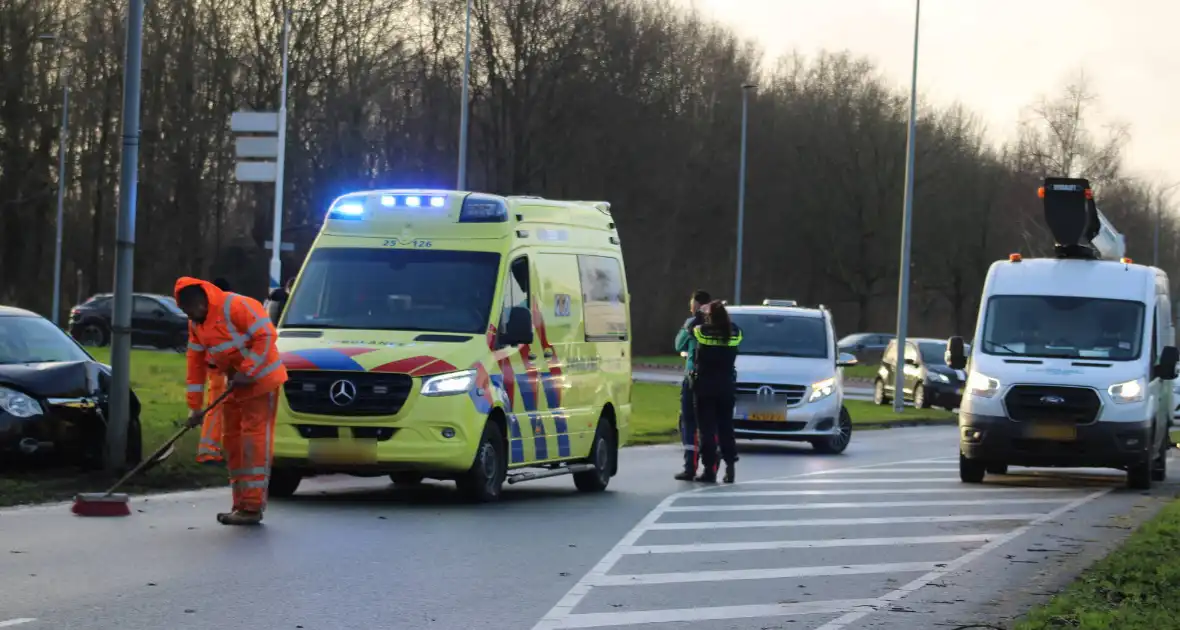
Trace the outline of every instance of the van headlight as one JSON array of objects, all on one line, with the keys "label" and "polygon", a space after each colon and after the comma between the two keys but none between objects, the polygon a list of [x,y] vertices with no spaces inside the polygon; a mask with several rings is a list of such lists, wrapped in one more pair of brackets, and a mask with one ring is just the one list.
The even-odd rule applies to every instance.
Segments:
[{"label": "van headlight", "polygon": [[835,377],[816,382],[811,385],[811,393],[807,402],[815,402],[823,399],[829,396],[833,393],[835,385]]},{"label": "van headlight", "polygon": [[1140,402],[1144,399],[1145,385],[1144,379],[1141,378],[1129,381],[1112,385],[1108,389],[1108,393],[1115,403],[1123,404],[1127,403]]},{"label": "van headlight", "polygon": [[992,398],[998,393],[1001,384],[997,379],[987,376],[979,372],[972,371],[968,376],[965,386],[967,390],[970,394],[986,398]]},{"label": "van headlight", "polygon": [[9,389],[4,387],[0,387],[0,409],[13,416],[20,418],[27,418],[36,415],[43,415],[44,411],[39,403],[31,397],[15,390]]},{"label": "van headlight", "polygon": [[446,396],[467,393],[476,383],[476,370],[465,370],[457,372],[447,373],[432,377],[424,381],[420,393],[424,396]]}]

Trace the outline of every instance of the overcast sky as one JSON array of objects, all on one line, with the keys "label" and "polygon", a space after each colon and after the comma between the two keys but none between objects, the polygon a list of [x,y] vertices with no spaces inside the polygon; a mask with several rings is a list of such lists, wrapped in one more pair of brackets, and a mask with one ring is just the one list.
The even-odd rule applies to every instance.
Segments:
[{"label": "overcast sky", "polygon": [[[1180,122],[1176,113],[1180,92],[1180,2],[1172,0],[925,0],[922,5],[918,69],[918,92],[936,103],[962,102],[981,116],[995,139],[1013,137],[1023,109],[1041,95],[1055,93],[1072,74],[1084,68],[1105,119],[1129,123],[1132,140],[1125,153],[1125,166],[1136,174],[1180,181],[1180,168],[1172,148],[1180,137]],[[730,26],[742,36],[757,39],[769,59],[790,51],[846,50],[872,58],[899,87],[908,89],[912,59],[914,0],[679,0]]]}]

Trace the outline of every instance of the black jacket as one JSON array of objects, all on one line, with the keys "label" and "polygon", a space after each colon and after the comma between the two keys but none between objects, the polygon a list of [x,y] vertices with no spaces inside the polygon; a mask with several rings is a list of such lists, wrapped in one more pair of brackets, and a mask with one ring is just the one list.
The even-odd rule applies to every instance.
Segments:
[{"label": "black jacket", "polygon": [[697,394],[710,395],[732,395],[736,385],[736,361],[739,346],[742,340],[742,331],[736,324],[732,324],[727,338],[722,332],[703,325],[694,327],[693,333],[697,343],[695,354],[693,374],[693,386]]}]

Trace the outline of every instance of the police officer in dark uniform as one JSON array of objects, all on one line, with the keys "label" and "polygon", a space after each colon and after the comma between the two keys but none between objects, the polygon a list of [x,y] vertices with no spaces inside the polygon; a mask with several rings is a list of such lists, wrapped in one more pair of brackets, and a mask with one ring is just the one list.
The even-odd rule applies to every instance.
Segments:
[{"label": "police officer in dark uniform", "polygon": [[696,290],[690,298],[690,316],[678,332],[675,341],[675,349],[686,358],[685,373],[681,384],[680,401],[680,430],[684,452],[684,470],[676,475],[675,479],[682,481],[692,481],[696,477],[699,463],[697,437],[697,427],[695,407],[691,386],[691,375],[693,371],[697,343],[692,330],[705,322],[701,309],[712,301],[710,294],[702,290]]},{"label": "police officer in dark uniform", "polygon": [[701,482],[716,483],[718,470],[717,453],[719,443],[722,458],[726,464],[724,483],[733,483],[735,478],[736,446],[733,423],[733,412],[735,403],[736,377],[735,363],[742,338],[742,330],[732,323],[722,301],[712,301],[705,310],[705,322],[692,330],[697,344],[692,377],[692,384],[704,471],[696,480]]}]

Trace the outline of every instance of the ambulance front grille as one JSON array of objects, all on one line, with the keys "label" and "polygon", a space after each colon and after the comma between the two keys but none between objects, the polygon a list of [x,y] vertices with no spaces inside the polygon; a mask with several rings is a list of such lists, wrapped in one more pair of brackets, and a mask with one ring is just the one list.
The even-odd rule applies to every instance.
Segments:
[{"label": "ambulance front grille", "polygon": [[398,414],[412,390],[413,380],[409,375],[383,373],[314,371],[290,370],[284,388],[288,404],[293,412],[329,416],[388,416]]}]

